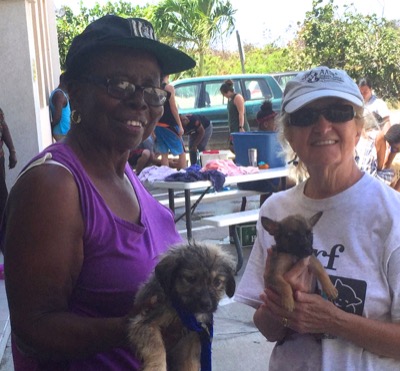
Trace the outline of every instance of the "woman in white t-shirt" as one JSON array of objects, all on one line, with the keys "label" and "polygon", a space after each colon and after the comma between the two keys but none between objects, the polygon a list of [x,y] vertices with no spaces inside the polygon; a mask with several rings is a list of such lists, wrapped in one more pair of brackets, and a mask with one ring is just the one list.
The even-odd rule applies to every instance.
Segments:
[{"label": "woman in white t-shirt", "polygon": [[295,308],[291,313],[282,307],[280,294],[265,286],[263,276],[269,265],[267,257],[274,240],[262,227],[260,220],[257,224],[257,238],[234,299],[255,308],[254,323],[268,340],[276,342],[269,364],[269,370],[372,370],[392,370],[400,368],[400,228],[397,220],[400,207],[400,195],[382,182],[360,170],[354,159],[354,150],[363,130],[363,100],[357,85],[344,71],[318,67],[299,74],[285,86],[280,126],[284,146],[289,156],[296,159],[297,171],[306,176],[305,181],[286,191],[274,193],[262,206],[259,214],[278,221],[289,215],[298,214],[309,217],[320,211],[322,216],[314,227],[314,252],[325,268],[338,292],[338,298],[333,302],[326,300],[315,285],[315,281],[309,272],[307,259],[299,261],[285,276],[294,290]]}]

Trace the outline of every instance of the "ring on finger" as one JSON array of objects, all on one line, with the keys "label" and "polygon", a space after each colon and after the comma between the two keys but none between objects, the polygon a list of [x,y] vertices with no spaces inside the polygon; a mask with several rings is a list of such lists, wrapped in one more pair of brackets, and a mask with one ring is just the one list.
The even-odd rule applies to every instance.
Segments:
[{"label": "ring on finger", "polygon": [[288,327],[288,319],[286,317],[282,317],[281,322],[284,328],[285,326],[285,328]]}]

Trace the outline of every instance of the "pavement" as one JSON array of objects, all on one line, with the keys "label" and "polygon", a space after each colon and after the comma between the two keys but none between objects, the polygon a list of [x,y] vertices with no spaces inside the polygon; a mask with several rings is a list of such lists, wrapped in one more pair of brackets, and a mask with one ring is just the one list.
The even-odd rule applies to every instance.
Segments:
[{"label": "pavement", "polygon": [[[274,344],[267,342],[254,326],[252,320],[254,309],[226,297],[221,302],[215,315],[214,332],[214,337],[212,349],[213,359],[213,371],[265,371],[268,367],[268,360]],[[199,241],[217,244],[230,253],[236,258],[236,251],[234,245],[229,243],[229,234],[228,227],[222,228],[206,227],[199,224],[200,218],[217,214],[240,211],[241,199],[232,201],[224,201],[218,202],[218,207],[213,203],[200,203],[193,215],[193,238]],[[0,371],[14,371],[9,336],[10,332],[9,315],[3,280],[0,280]],[[244,265],[235,277],[238,284],[245,268],[251,247],[244,247]],[[259,208],[259,196],[248,197],[246,209]],[[178,231],[186,238],[185,220],[180,220],[177,224]],[[177,208],[176,214],[183,213],[183,208]]]}]

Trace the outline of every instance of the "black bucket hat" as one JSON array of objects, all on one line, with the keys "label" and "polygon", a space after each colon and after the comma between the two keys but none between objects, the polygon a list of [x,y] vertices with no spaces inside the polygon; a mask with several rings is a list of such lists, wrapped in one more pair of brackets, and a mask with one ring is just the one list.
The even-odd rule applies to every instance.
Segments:
[{"label": "black bucket hat", "polygon": [[67,70],[77,63],[81,57],[90,51],[103,46],[122,46],[134,49],[140,49],[148,51],[156,57],[160,64],[163,74],[170,74],[179,72],[193,68],[197,64],[190,56],[175,48],[159,42],[156,38],[152,24],[146,20],[139,18],[124,18],[113,15],[106,15],[94,21],[86,27],[84,31],[73,39],[71,46],[66,57],[66,62]]}]

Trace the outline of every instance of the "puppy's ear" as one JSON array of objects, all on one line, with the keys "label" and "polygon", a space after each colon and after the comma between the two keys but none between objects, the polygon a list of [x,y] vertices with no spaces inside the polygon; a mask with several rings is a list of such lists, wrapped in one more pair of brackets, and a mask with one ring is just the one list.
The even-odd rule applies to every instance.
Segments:
[{"label": "puppy's ear", "polygon": [[228,276],[226,284],[225,291],[227,295],[229,298],[233,297],[234,293],[235,293],[236,285],[233,273],[229,275]]},{"label": "puppy's ear", "polygon": [[270,235],[274,236],[278,235],[280,227],[279,223],[267,217],[261,217],[261,222],[264,228]]},{"label": "puppy's ear", "polygon": [[164,292],[168,295],[171,291],[175,277],[175,272],[179,267],[181,259],[174,253],[167,253],[160,261],[155,268],[155,275],[158,281],[164,290]]},{"label": "puppy's ear", "polygon": [[322,211],[321,211],[317,213],[312,216],[309,220],[310,221],[308,221],[312,228],[317,222],[318,222],[323,213]]}]

